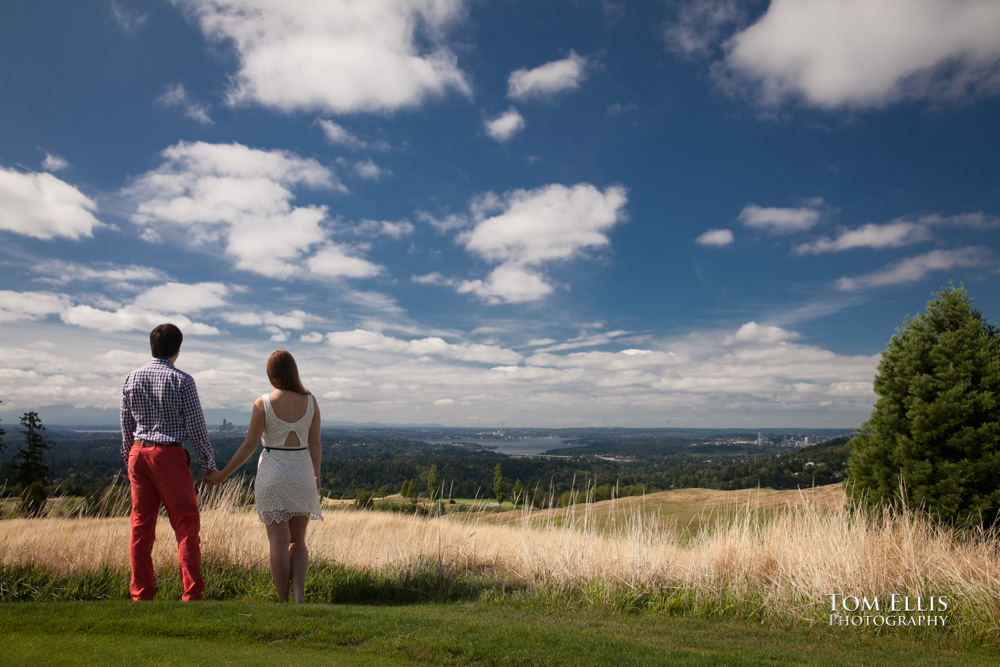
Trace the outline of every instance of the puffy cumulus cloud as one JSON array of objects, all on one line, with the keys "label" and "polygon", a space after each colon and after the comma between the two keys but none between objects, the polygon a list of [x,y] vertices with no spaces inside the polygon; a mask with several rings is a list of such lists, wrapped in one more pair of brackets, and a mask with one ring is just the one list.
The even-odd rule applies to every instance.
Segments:
[{"label": "puffy cumulus cloud", "polygon": [[766,231],[775,234],[785,234],[810,230],[820,220],[821,214],[816,207],[786,208],[762,207],[753,204],[745,206],[738,216],[739,221],[749,227]]},{"label": "puffy cumulus cloud", "polygon": [[198,335],[216,335],[220,333],[216,327],[203,323],[193,321],[184,315],[128,305],[112,310],[107,310],[87,305],[76,305],[62,312],[61,317],[64,323],[105,332],[149,331],[165,321],[170,321],[179,327],[183,332]]},{"label": "puffy cumulus cloud", "polygon": [[493,270],[485,281],[477,279],[460,282],[457,286],[458,293],[474,293],[489,304],[508,303],[523,303],[540,300],[552,292],[555,289],[536,273],[515,264],[502,264]]},{"label": "puffy cumulus cloud", "polygon": [[138,295],[132,304],[139,308],[154,309],[172,313],[192,313],[213,308],[218,308],[227,304],[230,291],[226,285],[220,283],[208,282],[192,284],[185,284],[173,282],[154,287]]},{"label": "puffy cumulus cloud", "polygon": [[46,153],[42,163],[42,168],[46,171],[53,172],[67,169],[70,165],[68,161],[62,157],[48,152]]},{"label": "puffy cumulus cloud", "polygon": [[7,290],[0,290],[0,322],[10,322],[27,321],[40,319],[52,314],[58,314],[64,311],[71,303],[67,296],[45,292],[19,292]]},{"label": "puffy cumulus cloud", "polygon": [[308,259],[308,268],[311,274],[332,278],[365,278],[379,275],[382,271],[382,267],[362,258],[352,255],[347,247],[339,244],[327,243]]},{"label": "puffy cumulus cloud", "polygon": [[587,59],[571,51],[566,58],[544,64],[529,70],[522,68],[511,73],[508,78],[508,97],[517,100],[523,100],[533,98],[551,98],[557,94],[577,89],[586,78],[588,65]]},{"label": "puffy cumulus cloud", "polygon": [[184,330],[195,334],[212,335],[220,332],[213,326],[191,320],[183,313],[193,313],[223,305],[229,290],[223,285],[212,283],[189,285],[169,283],[148,290],[137,296],[133,302],[122,305],[102,296],[90,297],[82,293],[75,296],[46,292],[28,292],[0,291],[0,322],[29,321],[44,319],[47,315],[58,315],[64,323],[106,332],[148,331],[165,321],[172,321]]},{"label": "puffy cumulus cloud", "polygon": [[440,96],[452,89],[466,95],[472,94],[465,73],[458,67],[456,55],[442,42],[446,31],[464,17],[464,0],[327,0],[319,2],[286,2],[282,0],[172,0],[193,17],[209,40],[233,45],[239,57],[239,70],[233,77],[228,97],[231,104],[255,103],[285,111],[316,110],[337,113],[379,112],[417,106],[430,96]]},{"label": "puffy cumulus cloud", "polygon": [[327,335],[328,345],[339,351],[361,350],[363,351],[416,357],[433,356],[459,361],[488,364],[509,364],[518,363],[522,358],[520,354],[497,346],[467,343],[449,343],[440,337],[428,337],[417,339],[406,340],[386,335],[380,332],[362,329],[350,331],[332,332]]},{"label": "puffy cumulus cloud", "polygon": [[158,168],[141,176],[123,192],[137,202],[132,221],[148,229],[154,229],[158,237],[170,236],[195,246],[221,246],[240,269],[276,278],[305,277],[304,260],[313,248],[320,248],[309,260],[309,266],[316,275],[326,276],[366,277],[378,273],[379,268],[365,260],[351,256],[348,250],[329,241],[322,224],[327,220],[327,208],[322,206],[292,206],[293,188],[303,187],[345,190],[331,171],[314,160],[300,157],[287,151],[254,149],[238,144],[180,143],[163,151],[164,163]]},{"label": "puffy cumulus cloud", "polygon": [[170,84],[162,95],[156,100],[157,104],[166,108],[179,109],[185,117],[204,125],[214,124],[209,114],[210,107],[196,99],[181,83]]},{"label": "puffy cumulus cloud", "polygon": [[968,269],[986,267],[996,264],[991,249],[980,246],[971,246],[952,250],[937,250],[895,262],[882,270],[855,277],[844,277],[838,280],[837,285],[839,289],[846,291],[916,282],[933,272],[963,268]]},{"label": "puffy cumulus cloud", "polygon": [[776,326],[764,326],[752,321],[743,325],[733,334],[724,338],[723,343],[728,346],[742,344],[762,343],[769,344],[794,339],[800,337],[797,333],[785,330]]},{"label": "puffy cumulus cloud", "polygon": [[723,247],[734,243],[734,236],[732,231],[728,229],[713,229],[707,231],[696,238],[695,242],[700,245],[719,247]]},{"label": "puffy cumulus cloud", "polygon": [[526,124],[525,119],[516,109],[512,108],[502,114],[494,118],[485,120],[485,129],[488,136],[501,143],[506,142],[523,129]]},{"label": "puffy cumulus cloud", "polygon": [[104,225],[91,213],[97,210],[97,204],[74,187],[48,173],[25,173],[0,167],[0,209],[4,210],[0,218],[0,229],[44,240],[60,237],[75,239],[93,236],[94,230]]},{"label": "puffy cumulus cloud", "polygon": [[627,202],[626,189],[619,186],[611,186],[602,191],[589,184],[578,184],[571,187],[554,184],[531,190],[514,190],[501,197],[491,192],[479,197],[469,206],[476,226],[459,235],[459,241],[465,248],[489,261],[499,263],[486,281],[475,280],[462,283],[459,290],[475,293],[491,302],[521,302],[537,300],[551,292],[552,288],[537,269],[547,262],[571,259],[587,249],[601,247],[610,243],[606,234],[616,224],[626,218],[624,208]]},{"label": "puffy cumulus cloud", "polygon": [[1000,89],[1000,4],[992,0],[819,0],[810,3],[795,0],[773,0],[757,22],[736,34],[726,43],[726,59],[715,70],[725,85],[752,91],[763,104],[774,106],[793,99],[824,109],[881,107],[901,99],[960,99],[977,94],[996,94]]}]

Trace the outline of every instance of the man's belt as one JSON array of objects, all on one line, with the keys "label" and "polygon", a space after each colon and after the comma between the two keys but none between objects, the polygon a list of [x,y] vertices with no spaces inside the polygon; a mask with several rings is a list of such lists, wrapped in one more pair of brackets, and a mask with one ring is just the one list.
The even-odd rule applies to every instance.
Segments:
[{"label": "man's belt", "polygon": [[182,442],[178,441],[166,443],[161,443],[143,440],[137,440],[133,443],[141,447],[178,447],[182,446]]}]

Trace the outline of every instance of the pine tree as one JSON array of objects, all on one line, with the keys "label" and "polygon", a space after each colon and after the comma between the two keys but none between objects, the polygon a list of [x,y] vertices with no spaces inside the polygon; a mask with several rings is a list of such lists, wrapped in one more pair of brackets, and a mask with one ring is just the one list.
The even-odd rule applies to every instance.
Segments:
[{"label": "pine tree", "polygon": [[494,477],[493,488],[498,504],[498,505],[502,505],[507,493],[507,482],[504,480],[501,465],[498,463],[495,468],[495,473]]},{"label": "pine tree", "polygon": [[981,313],[972,307],[972,300],[963,287],[942,290],[927,306],[927,311],[907,320],[888,343],[875,377],[874,389],[879,398],[870,416],[851,441],[847,484],[853,496],[872,505],[882,502],[901,502],[910,507],[922,507],[944,521],[996,523],[1000,506],[1000,335],[995,325],[986,321]]},{"label": "pine tree", "polygon": [[43,434],[45,429],[36,411],[24,412],[19,422],[23,428],[18,429],[23,436],[25,442],[12,458],[11,466],[14,471],[14,481],[26,489],[36,482],[46,483],[49,470],[48,464],[45,460],[45,454],[52,446],[51,442]]},{"label": "pine tree", "polygon": [[438,498],[440,494],[441,479],[437,469],[436,464],[432,464],[427,476],[427,480],[429,495],[432,502]]},{"label": "pine tree", "polygon": [[512,493],[512,497],[515,508],[517,507],[519,503],[523,501],[524,490],[520,480],[521,479],[517,479],[513,488]]}]

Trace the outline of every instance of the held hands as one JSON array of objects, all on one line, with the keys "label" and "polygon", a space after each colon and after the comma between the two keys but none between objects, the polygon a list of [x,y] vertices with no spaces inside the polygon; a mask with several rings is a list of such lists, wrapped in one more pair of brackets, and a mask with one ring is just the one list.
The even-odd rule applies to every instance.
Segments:
[{"label": "held hands", "polygon": [[202,480],[204,484],[208,484],[210,486],[216,486],[224,482],[227,476],[224,476],[220,470],[212,470],[210,471],[203,471],[202,476]]}]

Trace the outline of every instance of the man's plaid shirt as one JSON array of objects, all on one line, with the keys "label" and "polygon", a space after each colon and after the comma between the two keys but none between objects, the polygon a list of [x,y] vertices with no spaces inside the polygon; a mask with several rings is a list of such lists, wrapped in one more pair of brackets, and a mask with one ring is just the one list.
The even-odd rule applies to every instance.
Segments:
[{"label": "man's plaid shirt", "polygon": [[162,443],[192,441],[204,470],[216,470],[213,449],[209,441],[207,430],[194,379],[189,375],[175,368],[171,362],[163,359],[153,359],[149,364],[132,372],[124,382],[120,406],[122,435],[121,455],[127,466],[130,448],[135,440]]}]

